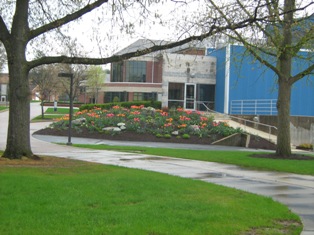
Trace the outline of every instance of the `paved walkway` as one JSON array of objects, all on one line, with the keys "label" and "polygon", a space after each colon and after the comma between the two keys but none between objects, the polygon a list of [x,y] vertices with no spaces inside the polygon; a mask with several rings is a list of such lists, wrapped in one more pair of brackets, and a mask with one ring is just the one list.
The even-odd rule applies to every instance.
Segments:
[{"label": "paved walkway", "polygon": [[[302,235],[314,235],[314,177],[293,174],[246,170],[236,166],[216,163],[161,157],[132,153],[127,153],[111,151],[101,151],[76,148],[69,146],[57,145],[50,142],[67,142],[67,137],[43,137],[31,138],[32,148],[33,152],[40,155],[47,155],[100,163],[160,172],[187,178],[191,178],[235,188],[265,196],[271,197],[275,200],[287,205],[292,211],[301,217],[304,227]],[[0,126],[0,136],[6,136],[4,129],[7,118],[7,112],[0,114],[1,121]],[[175,148],[184,147],[191,149],[206,148],[198,144],[189,146],[168,144],[162,144],[163,147]],[[73,143],[99,143],[104,142],[101,140],[89,140],[77,138],[72,138]],[[48,125],[47,123],[31,123],[31,133]],[[247,149],[241,148],[230,148],[215,146],[207,146],[206,149],[226,149],[242,151],[247,151]],[[36,104],[32,104],[32,115],[38,114],[38,108]],[[145,143],[145,146],[160,147],[161,143]],[[0,138],[0,148],[4,149],[6,138]],[[139,142],[124,143],[124,145],[144,145]],[[117,142],[110,141],[105,143],[117,144]]]}]

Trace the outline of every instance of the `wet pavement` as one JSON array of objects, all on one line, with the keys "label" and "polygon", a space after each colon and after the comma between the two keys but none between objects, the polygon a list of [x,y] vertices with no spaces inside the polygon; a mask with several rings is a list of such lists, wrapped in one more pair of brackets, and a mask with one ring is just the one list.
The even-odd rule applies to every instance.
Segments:
[{"label": "wet pavement", "polygon": [[[301,217],[304,228],[302,235],[314,235],[314,176],[310,176],[293,174],[261,171],[254,171],[245,169],[232,165],[190,160],[162,157],[133,153],[128,153],[113,151],[107,151],[82,149],[64,145],[57,145],[51,142],[67,143],[67,137],[33,136],[31,138],[32,149],[35,154],[54,156],[113,165],[159,172],[182,177],[195,179],[226,186],[265,196],[270,197],[286,205],[295,213]],[[200,149],[249,151],[249,149],[218,146],[186,145],[158,143],[145,143],[145,146],[158,147]],[[124,142],[108,141],[93,139],[72,138],[72,143],[83,143],[98,144],[103,143],[115,145],[144,145],[140,142]],[[50,123],[31,123],[31,133],[37,130],[43,128]],[[3,126],[6,122],[2,121],[0,124],[0,136],[6,135]],[[0,149],[4,149],[6,138],[0,138]],[[38,107],[32,104],[32,115],[38,114]],[[5,114],[0,113],[1,120],[6,120]]]}]

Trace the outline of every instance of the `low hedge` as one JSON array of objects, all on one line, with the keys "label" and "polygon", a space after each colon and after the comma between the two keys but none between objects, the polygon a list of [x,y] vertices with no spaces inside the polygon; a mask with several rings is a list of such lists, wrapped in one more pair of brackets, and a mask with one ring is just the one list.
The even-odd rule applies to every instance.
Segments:
[{"label": "low hedge", "polygon": [[79,110],[90,110],[95,108],[95,107],[103,109],[109,109],[116,105],[127,108],[129,108],[134,105],[137,106],[143,105],[146,107],[152,107],[156,109],[161,109],[161,102],[159,101],[134,101],[130,102],[116,102],[112,103],[96,104],[85,104],[80,106]]}]

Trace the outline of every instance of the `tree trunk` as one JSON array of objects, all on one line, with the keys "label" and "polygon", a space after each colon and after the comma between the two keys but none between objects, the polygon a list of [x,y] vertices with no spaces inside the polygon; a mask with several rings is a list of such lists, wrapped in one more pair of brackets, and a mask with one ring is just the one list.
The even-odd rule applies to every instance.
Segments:
[{"label": "tree trunk", "polygon": [[291,81],[292,59],[293,55],[292,44],[292,33],[293,15],[293,11],[295,8],[295,0],[284,0],[284,12],[287,12],[284,16],[283,27],[282,31],[283,35],[283,39],[281,43],[277,64],[280,72],[278,81],[279,85],[278,98],[277,104],[278,114],[278,126],[277,145],[276,154],[282,157],[287,157],[291,156],[291,150],[290,127],[290,108],[291,88],[293,83]]},{"label": "tree trunk", "polygon": [[29,69],[27,63],[25,54],[28,41],[28,34],[29,30],[28,23],[28,8],[29,0],[22,1],[21,0],[16,3],[17,5],[13,20],[11,32],[9,38],[5,43],[7,54],[9,74],[9,96],[10,100],[9,119],[8,127],[7,144],[3,156],[10,159],[20,159],[24,156],[32,158],[34,156],[31,150],[30,139],[30,91],[28,77]]},{"label": "tree trunk", "polygon": [[9,75],[9,96],[10,100],[9,119],[8,127],[7,144],[3,156],[10,159],[20,159],[24,156],[32,158],[33,154],[31,150],[30,139],[30,100],[31,94],[29,86],[28,75],[29,71],[25,55],[26,44],[23,37],[25,35],[18,31],[11,39],[7,52]]},{"label": "tree trunk", "polygon": [[277,143],[276,154],[282,157],[289,157],[291,154],[291,150],[290,127],[290,106],[291,88],[291,84],[285,79],[279,78],[279,84],[278,99],[277,103],[278,117],[278,128]]},{"label": "tree trunk", "polygon": [[21,64],[15,63],[14,62],[9,64],[10,83],[9,82],[10,98],[10,104],[15,104],[10,106],[9,113],[9,117],[8,132],[6,149],[3,156],[10,159],[20,159],[24,156],[29,157],[33,157],[33,154],[31,150],[30,139],[30,92],[28,80],[28,71],[25,70]]}]

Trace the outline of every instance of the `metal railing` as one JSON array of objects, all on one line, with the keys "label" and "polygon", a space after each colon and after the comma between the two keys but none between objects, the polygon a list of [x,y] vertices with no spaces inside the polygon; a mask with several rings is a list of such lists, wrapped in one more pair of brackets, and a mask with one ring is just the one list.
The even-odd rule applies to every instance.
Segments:
[{"label": "metal railing", "polygon": [[[257,127],[259,126],[263,126],[267,128],[268,128],[269,140],[271,140],[270,136],[272,135],[272,130],[273,128],[276,132],[278,127],[270,125],[258,122],[259,121],[253,121],[242,118],[235,116],[223,113],[222,113],[209,109],[203,102],[203,106],[206,108],[207,112],[214,113],[225,116],[231,119],[237,119],[239,124],[243,125],[250,128],[254,128],[254,129],[258,130]],[[247,125],[247,123],[252,123],[253,125],[253,127]],[[242,122],[239,122],[240,121]]]},{"label": "metal railing", "polygon": [[254,100],[232,100],[230,104],[230,114],[249,115],[277,115],[277,110],[276,106],[277,100],[275,99],[258,99]]}]

